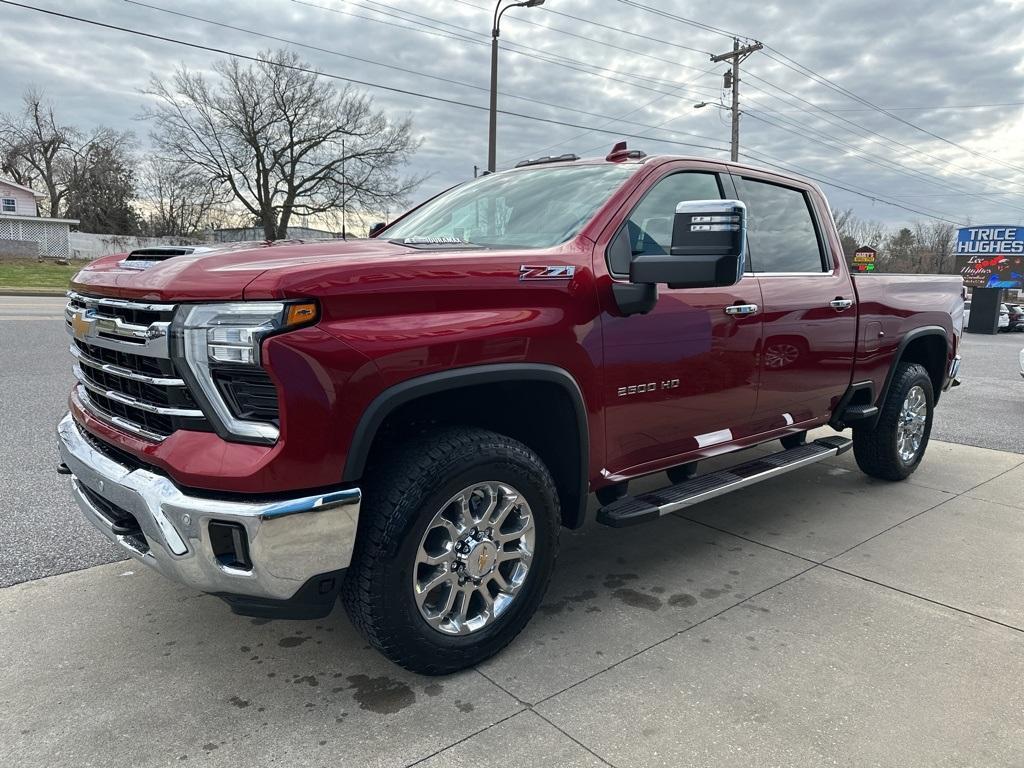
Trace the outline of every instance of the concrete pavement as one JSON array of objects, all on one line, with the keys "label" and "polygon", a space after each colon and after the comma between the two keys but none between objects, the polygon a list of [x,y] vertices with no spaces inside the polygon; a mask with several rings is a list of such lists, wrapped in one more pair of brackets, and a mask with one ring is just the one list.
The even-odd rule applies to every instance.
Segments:
[{"label": "concrete pavement", "polygon": [[1024,599],[1020,588],[1024,550],[1024,456],[934,441],[920,471],[904,484],[878,483],[858,473],[846,455],[647,525],[618,531],[593,525],[563,538],[562,557],[546,604],[520,638],[503,653],[475,670],[435,679],[405,673],[369,650],[339,611],[320,623],[266,622],[235,617],[218,600],[180,588],[129,560],[0,589],[0,766],[157,766],[173,765],[478,766],[483,762],[512,766],[1020,766],[1024,748]]}]

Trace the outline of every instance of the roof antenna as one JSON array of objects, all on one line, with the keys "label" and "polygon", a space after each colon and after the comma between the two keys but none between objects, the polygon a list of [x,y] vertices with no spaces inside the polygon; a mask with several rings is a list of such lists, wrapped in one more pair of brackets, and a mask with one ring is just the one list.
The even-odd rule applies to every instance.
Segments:
[{"label": "roof antenna", "polygon": [[628,150],[626,141],[620,141],[614,145],[611,152],[606,156],[605,160],[609,162],[617,162],[628,159],[637,159],[646,157],[646,153],[639,150]]}]

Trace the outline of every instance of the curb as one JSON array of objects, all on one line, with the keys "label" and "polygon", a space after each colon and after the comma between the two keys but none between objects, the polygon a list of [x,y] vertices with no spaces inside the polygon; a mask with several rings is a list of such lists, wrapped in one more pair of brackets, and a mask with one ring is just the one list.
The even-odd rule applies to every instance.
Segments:
[{"label": "curb", "polygon": [[65,297],[67,289],[59,288],[28,288],[6,287],[0,287],[0,296],[17,296],[40,297]]}]

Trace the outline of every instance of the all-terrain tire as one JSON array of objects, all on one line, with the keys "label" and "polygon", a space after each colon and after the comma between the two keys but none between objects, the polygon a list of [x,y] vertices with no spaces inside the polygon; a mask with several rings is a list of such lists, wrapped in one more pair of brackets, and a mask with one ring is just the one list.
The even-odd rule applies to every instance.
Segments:
[{"label": "all-terrain tire", "polygon": [[[382,457],[366,479],[355,551],[342,588],[342,601],[353,623],[374,647],[394,662],[412,671],[432,675],[446,674],[475,665],[500,651],[520,633],[543,599],[554,568],[560,528],[560,508],[553,477],[536,453],[520,442],[493,432],[469,427],[449,428],[408,442]],[[428,526],[453,495],[474,484],[498,481],[510,485],[528,502],[534,525],[534,553],[524,580],[507,609],[488,624],[466,635],[445,634],[427,623],[416,604],[413,587],[416,556]]]},{"label": "all-terrain tire", "polygon": [[[860,469],[869,476],[892,481],[903,480],[915,471],[924,455],[929,440],[934,410],[934,396],[931,378],[923,366],[912,363],[899,363],[891,383],[888,396],[874,427],[855,426],[853,430],[854,450],[855,459]],[[925,415],[919,446],[910,458],[902,457],[898,445],[902,415],[908,395],[918,386],[924,395]]]}]

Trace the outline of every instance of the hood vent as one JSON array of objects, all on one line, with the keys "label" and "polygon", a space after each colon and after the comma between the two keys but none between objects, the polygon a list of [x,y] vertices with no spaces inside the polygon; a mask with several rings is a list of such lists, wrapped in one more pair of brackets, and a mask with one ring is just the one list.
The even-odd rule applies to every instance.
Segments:
[{"label": "hood vent", "polygon": [[121,266],[133,269],[145,269],[174,257],[203,253],[214,249],[202,246],[162,246],[142,248],[131,251],[127,257],[121,262]]}]

